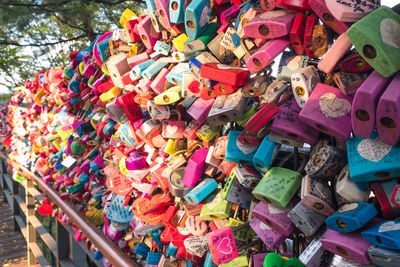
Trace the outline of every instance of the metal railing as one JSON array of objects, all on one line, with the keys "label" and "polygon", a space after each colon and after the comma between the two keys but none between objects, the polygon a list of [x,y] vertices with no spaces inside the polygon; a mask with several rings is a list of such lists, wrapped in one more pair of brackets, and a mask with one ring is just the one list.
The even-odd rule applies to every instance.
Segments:
[{"label": "metal railing", "polygon": [[[27,242],[27,247],[28,261],[29,265],[38,263],[42,266],[87,266],[87,256],[98,266],[103,266],[102,261],[98,261],[94,259],[93,252],[87,249],[84,241],[77,243],[73,237],[75,233],[71,226],[62,224],[55,218],[56,228],[55,238],[49,233],[35,215],[35,200],[40,202],[43,200],[42,193],[68,216],[69,220],[87,237],[108,260],[113,266],[140,266],[130,258],[108,238],[97,227],[78,212],[71,204],[66,201],[62,200],[54,189],[40,178],[25,167],[9,159],[0,152],[0,185],[3,190],[4,197],[9,204],[14,216],[14,230],[20,229]],[[52,264],[47,260],[36,241],[37,234],[51,252],[55,264]],[[21,183],[14,181],[6,170],[5,166],[5,162],[13,167],[22,177],[26,179],[26,183]],[[35,188],[35,183],[41,192]]]}]

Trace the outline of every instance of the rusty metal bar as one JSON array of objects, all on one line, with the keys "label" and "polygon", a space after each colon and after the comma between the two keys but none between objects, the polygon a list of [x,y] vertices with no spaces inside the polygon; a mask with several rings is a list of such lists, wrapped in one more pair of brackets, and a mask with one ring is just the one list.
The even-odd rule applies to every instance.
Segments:
[{"label": "rusty metal bar", "polygon": [[101,252],[114,266],[133,266],[138,267],[140,266],[125,254],[94,225],[80,214],[75,209],[71,204],[61,199],[57,193],[52,187],[48,185],[39,177],[23,166],[14,161],[10,160],[1,153],[0,152],[0,157],[4,159],[9,164],[13,166],[22,176],[35,182],[44,193],[68,216],[69,220],[73,222]]}]

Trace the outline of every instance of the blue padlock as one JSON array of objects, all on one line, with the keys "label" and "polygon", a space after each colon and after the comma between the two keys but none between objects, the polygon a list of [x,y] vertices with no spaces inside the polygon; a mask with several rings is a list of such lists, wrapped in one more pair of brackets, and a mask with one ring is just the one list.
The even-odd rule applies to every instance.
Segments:
[{"label": "blue padlock", "polygon": [[159,263],[161,258],[163,254],[163,253],[152,252],[148,252],[147,255],[147,259],[146,264],[149,265],[154,265],[158,266],[158,262]]},{"label": "blue padlock", "polygon": [[399,250],[400,248],[400,220],[385,220],[362,232],[363,239],[376,245],[380,247]]},{"label": "blue padlock", "polygon": [[163,61],[158,60],[156,61],[150,65],[147,69],[142,72],[142,77],[145,77],[150,80],[154,78],[161,70],[163,68],[168,64],[167,62],[163,62]]},{"label": "blue padlock", "polygon": [[366,139],[356,136],[346,141],[347,147],[347,153],[349,165],[350,177],[355,183],[363,183],[375,181],[380,181],[393,178],[400,176],[400,145],[393,146],[387,145],[379,140],[378,134],[375,130],[371,135],[369,139]]},{"label": "blue padlock", "polygon": [[165,56],[169,56],[168,55],[171,49],[171,46],[161,41],[157,41],[153,49],[155,51]]},{"label": "blue padlock", "polygon": [[148,13],[150,13],[155,10],[156,10],[156,6],[154,2],[154,0],[145,0],[146,5]]},{"label": "blue padlock", "polygon": [[170,22],[173,23],[183,23],[184,21],[184,14],[186,6],[188,1],[186,0],[173,0],[169,2],[169,10]]},{"label": "blue padlock", "polygon": [[281,146],[269,140],[268,136],[265,136],[259,147],[256,152],[253,159],[253,165],[257,170],[258,171],[265,174],[270,167],[280,147]]},{"label": "blue padlock", "polygon": [[211,12],[210,1],[208,0],[193,0],[187,7],[185,13],[185,27],[186,33],[189,38],[193,40],[200,36],[200,35],[206,28],[209,21],[210,16]]},{"label": "blue padlock", "polygon": [[153,59],[149,59],[133,67],[130,73],[130,78],[133,82],[134,81],[142,76],[143,71],[147,69],[150,65],[154,63],[154,61]]},{"label": "blue padlock", "polygon": [[339,232],[347,233],[352,232],[362,227],[378,214],[376,209],[373,204],[362,202],[352,202],[344,205],[338,209],[335,213],[328,217],[325,221],[329,229]]},{"label": "blue padlock", "polygon": [[236,19],[235,26],[235,30],[237,30],[239,25],[240,25],[241,20],[245,13],[251,8],[255,7],[255,4],[253,2],[249,1],[245,3],[244,3],[239,12]]},{"label": "blue padlock", "polygon": [[136,246],[135,251],[134,249],[134,254],[135,254],[144,258],[146,258],[150,249],[146,244],[142,243],[138,243]]},{"label": "blue padlock", "polygon": [[182,85],[183,73],[185,72],[189,72],[190,70],[189,63],[180,63],[171,69],[171,70],[166,76],[167,81],[173,84],[178,85]]},{"label": "blue padlock", "polygon": [[87,174],[85,173],[81,173],[78,177],[78,182],[82,184],[84,184],[88,182],[89,178]]},{"label": "blue padlock", "polygon": [[240,131],[230,131],[228,137],[228,141],[225,158],[226,161],[233,162],[238,164],[244,161],[251,165],[252,163],[253,165],[253,159],[256,153],[256,151],[258,147],[256,146],[249,146],[239,143],[241,142],[236,142],[240,134]]},{"label": "blue padlock", "polygon": [[165,254],[170,255],[168,256],[174,257],[176,255],[178,248],[178,247],[173,245],[171,241],[166,249]]},{"label": "blue padlock", "polygon": [[192,205],[196,205],[206,198],[209,195],[216,189],[218,185],[215,179],[207,178],[206,178],[189,192],[184,197],[187,202]]}]

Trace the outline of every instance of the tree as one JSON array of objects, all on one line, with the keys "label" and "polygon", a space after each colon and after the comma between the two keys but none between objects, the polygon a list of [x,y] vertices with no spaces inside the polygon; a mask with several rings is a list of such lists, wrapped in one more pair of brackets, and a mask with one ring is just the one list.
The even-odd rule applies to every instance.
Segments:
[{"label": "tree", "polygon": [[142,0],[131,1],[109,0],[30,0],[0,0],[0,86],[11,88],[22,85],[26,79],[32,77],[40,70],[68,64],[69,58],[69,52],[87,47],[98,35],[115,28],[122,27],[119,23],[120,16],[125,9],[129,8],[137,14],[145,7]]}]

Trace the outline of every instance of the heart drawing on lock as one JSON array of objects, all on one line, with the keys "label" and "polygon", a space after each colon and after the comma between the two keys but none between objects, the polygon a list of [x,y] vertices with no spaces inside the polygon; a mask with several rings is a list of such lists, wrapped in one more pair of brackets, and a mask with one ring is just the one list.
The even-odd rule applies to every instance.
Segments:
[{"label": "heart drawing on lock", "polygon": [[390,221],[386,222],[381,225],[380,226],[378,232],[396,231],[400,230],[400,220],[397,224],[395,221]]},{"label": "heart drawing on lock", "polygon": [[224,254],[228,254],[232,253],[233,249],[230,243],[230,239],[228,237],[224,237],[219,244],[217,248],[218,251]]},{"label": "heart drawing on lock", "polygon": [[384,143],[378,138],[375,139],[365,139],[360,142],[357,147],[357,150],[361,157],[370,161],[377,162],[381,161],[391,150],[392,148],[393,147]]},{"label": "heart drawing on lock", "polygon": [[166,132],[170,135],[172,136],[175,135],[178,130],[178,126],[176,125],[170,125],[169,123],[166,127]]},{"label": "heart drawing on lock", "polygon": [[343,116],[347,114],[351,111],[351,104],[347,99],[339,98],[334,94],[332,93],[325,93],[320,97],[319,102],[320,108],[325,117],[330,118],[334,118]]},{"label": "heart drawing on lock", "polygon": [[389,45],[396,48],[400,48],[400,34],[399,36],[400,28],[400,23],[390,18],[386,18],[381,21],[380,26],[380,30],[382,41],[388,45]]}]

